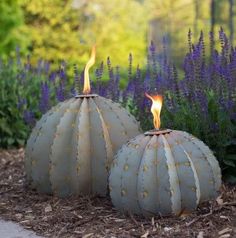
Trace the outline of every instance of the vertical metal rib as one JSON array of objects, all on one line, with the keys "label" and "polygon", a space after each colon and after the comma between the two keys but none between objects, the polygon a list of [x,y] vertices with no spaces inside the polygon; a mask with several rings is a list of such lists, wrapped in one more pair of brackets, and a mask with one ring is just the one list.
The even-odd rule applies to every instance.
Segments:
[{"label": "vertical metal rib", "polygon": [[61,115],[65,114],[64,113],[65,108],[72,102],[70,100],[66,102],[65,101],[62,105],[61,103],[59,108],[55,107],[52,110],[55,112],[47,116],[47,123],[44,123],[39,136],[37,137],[37,141],[35,142],[34,149],[32,152],[32,185],[38,189],[38,191],[45,193],[52,193],[51,186],[49,175],[50,159],[51,161],[50,154],[51,144],[53,140],[54,134],[56,130],[56,127],[60,120]]},{"label": "vertical metal rib", "polygon": [[[117,159],[118,161],[118,165],[117,169],[121,170],[120,179],[120,188],[119,188],[122,207],[127,210],[131,210],[137,213],[141,213],[141,207],[139,201],[138,195],[140,191],[138,189],[138,183],[139,185],[138,176],[141,164],[143,154],[145,150],[147,144],[150,139],[149,137],[146,137],[142,134],[137,136],[133,139],[129,141],[126,145],[122,147],[122,151],[119,151],[120,155]],[[116,179],[114,176],[114,180]]]},{"label": "vertical metal rib", "polygon": [[201,195],[200,190],[200,185],[198,176],[193,162],[190,156],[183,146],[181,145],[179,145],[183,151],[187,158],[190,164],[190,166],[192,170],[195,182],[195,187],[191,188],[195,190],[194,192],[196,193],[196,207],[199,203]]},{"label": "vertical metal rib", "polygon": [[91,134],[91,149],[92,149],[91,153],[92,179],[92,189],[93,193],[97,193],[101,195],[106,195],[108,190],[108,173],[113,158],[113,154],[112,147],[108,131],[103,118],[102,113],[98,107],[93,99],[89,99],[90,116]]},{"label": "vertical metal rib", "polygon": [[160,135],[163,141],[164,148],[166,159],[168,170],[169,177],[170,189],[172,209],[172,213],[177,215],[178,214],[181,212],[181,194],[179,184],[179,180],[175,164],[175,160],[173,156],[172,151],[169,144],[164,135]]},{"label": "vertical metal rib", "polygon": [[71,175],[70,170],[72,158],[71,159],[72,145],[73,141],[72,134],[74,127],[73,125],[76,117],[76,109],[79,103],[79,100],[74,100],[69,104],[68,108],[66,108],[64,113],[60,120],[60,122],[58,123],[52,147],[51,148],[51,154],[50,175],[51,183],[53,191],[57,196],[64,197],[70,195],[72,191],[71,188]]},{"label": "vertical metal rib", "polygon": [[73,123],[73,127],[74,127],[72,134],[72,142],[71,147],[72,145],[71,158],[71,162],[70,169],[71,179],[70,181],[71,189],[73,192],[73,194],[79,194],[79,183],[80,183],[78,175],[78,160],[79,154],[78,147],[79,133],[80,115],[81,115],[80,110],[81,110],[82,98],[78,98],[77,101],[78,101],[78,105],[76,107],[75,112],[76,110],[76,115],[75,119]]},{"label": "vertical metal rib", "polygon": [[149,140],[145,148],[145,150],[142,156],[140,168],[139,167],[138,180],[138,196],[140,207],[141,205],[142,213],[145,215],[157,214],[159,211],[160,204],[159,203],[159,196],[158,192],[159,182],[157,179],[157,144],[157,138],[159,138],[155,135],[147,138],[149,138]]},{"label": "vertical metal rib", "polygon": [[26,179],[29,184],[32,182],[32,159],[33,161],[32,153],[34,149],[34,146],[37,140],[37,139],[41,132],[43,124],[46,123],[48,115],[53,112],[52,111],[51,109],[50,111],[43,115],[41,119],[38,121],[29,138],[27,141],[27,143],[25,151],[25,161]]},{"label": "vertical metal rib", "polygon": [[[140,211],[142,212],[142,203],[141,205],[142,201],[140,199],[141,197],[140,196],[142,191],[139,190],[140,186],[141,183],[142,185],[142,177],[140,181],[140,178],[139,173],[140,173],[142,162],[143,156],[147,148],[148,142],[149,142],[151,138],[149,137],[145,138],[147,136],[144,136],[144,141],[145,142],[141,144],[142,145],[141,150],[140,152],[139,150],[139,155],[140,157],[138,163],[137,176],[136,181],[136,185],[135,187],[136,189],[137,203]],[[137,145],[134,146],[137,147]],[[140,143],[139,145],[140,147]]]},{"label": "vertical metal rib", "polygon": [[[130,137],[135,136],[139,133],[138,130],[130,129],[125,127],[125,125],[120,118],[118,111],[114,106],[113,104],[101,97],[97,97],[95,98],[94,99],[96,104],[99,108],[102,113],[106,126],[109,130],[109,134],[112,142],[113,151],[116,152],[119,147],[127,141]],[[130,120],[127,119],[128,124]]]},{"label": "vertical metal rib", "polygon": [[[196,186],[199,185],[199,179],[198,173],[196,170],[195,164],[193,162],[194,158],[193,157],[183,146],[184,141],[180,135],[174,131],[173,130],[170,134],[166,134],[165,136],[168,142],[171,147],[172,153],[175,161],[175,165],[177,172],[179,180],[179,184],[181,195],[181,213],[186,211],[188,212],[195,209],[197,207],[199,200],[199,191],[197,194],[197,191],[201,190],[200,186]],[[193,174],[197,174],[197,178],[198,180],[196,182],[196,176]],[[192,150],[195,148],[190,148],[188,149]],[[194,171],[193,169],[194,166]]]},{"label": "vertical metal rib", "polygon": [[189,144],[190,143],[195,147],[200,155],[199,156],[195,155],[196,159],[197,160],[193,161],[196,168],[198,168],[197,172],[199,175],[200,186],[201,192],[201,201],[203,201],[216,197],[221,185],[221,175],[220,168],[218,162],[208,147],[201,141],[196,138],[185,132],[178,132],[179,134],[186,142],[186,143],[182,145],[186,148]]},{"label": "vertical metal rib", "polygon": [[89,109],[88,98],[83,98],[78,117],[78,130],[77,137],[78,141],[77,150],[78,151],[77,164],[76,168],[77,170],[78,186],[77,191],[82,194],[91,194],[92,190],[91,184],[92,184],[91,158],[91,140],[89,130],[90,132],[90,128]]}]

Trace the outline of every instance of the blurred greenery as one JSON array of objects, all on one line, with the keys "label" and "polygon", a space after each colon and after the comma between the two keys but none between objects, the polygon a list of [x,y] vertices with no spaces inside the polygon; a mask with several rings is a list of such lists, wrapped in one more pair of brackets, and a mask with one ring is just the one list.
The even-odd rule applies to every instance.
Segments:
[{"label": "blurred greenery", "polygon": [[11,0],[7,1],[0,1],[0,55],[2,58],[5,57],[14,52],[18,44],[22,47],[22,51],[26,51],[27,47],[30,43],[30,42],[27,37],[27,27],[24,23],[24,19],[23,10],[21,9],[20,2],[19,0]]},{"label": "blurred greenery", "polygon": [[130,51],[134,57],[134,64],[144,64],[148,45],[152,39],[157,46],[160,54],[162,53],[162,40],[163,36],[167,37],[169,53],[175,64],[180,66],[182,62],[183,54],[186,50],[186,33],[190,27],[196,41],[201,29],[207,35],[210,30],[216,31],[221,25],[233,40],[235,19],[234,12],[234,1],[210,0],[128,0],[124,1],[116,0],[111,1],[107,0],[32,0],[10,0],[0,2],[0,54],[2,58],[14,53],[16,46],[20,46],[22,54],[30,54],[34,56],[33,60],[41,58],[51,61],[65,60],[71,63],[76,63],[83,66],[89,57],[89,50],[93,44],[97,44],[97,62],[105,61],[107,56],[110,56],[113,61],[122,66],[127,65],[127,55]]}]

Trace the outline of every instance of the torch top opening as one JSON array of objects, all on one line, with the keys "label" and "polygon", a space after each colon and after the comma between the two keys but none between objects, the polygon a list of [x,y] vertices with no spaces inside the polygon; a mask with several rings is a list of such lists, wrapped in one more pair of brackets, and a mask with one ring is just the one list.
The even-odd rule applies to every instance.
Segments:
[{"label": "torch top opening", "polygon": [[154,129],[149,131],[148,131],[143,134],[146,136],[150,136],[163,134],[167,134],[173,131],[169,129]]},{"label": "torch top opening", "polygon": [[85,94],[81,95],[76,95],[75,98],[92,98],[90,97],[94,98],[92,97],[98,97],[98,95],[96,94]]}]

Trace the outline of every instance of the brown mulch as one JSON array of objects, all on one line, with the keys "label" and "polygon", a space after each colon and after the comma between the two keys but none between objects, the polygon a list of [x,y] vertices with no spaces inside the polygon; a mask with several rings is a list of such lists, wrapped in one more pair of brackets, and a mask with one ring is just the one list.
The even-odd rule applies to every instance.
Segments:
[{"label": "brown mulch", "polygon": [[121,214],[113,208],[109,198],[89,197],[73,197],[66,199],[60,199],[55,197],[39,194],[35,191],[29,190],[24,186],[24,169],[23,165],[24,149],[17,150],[0,150],[0,218],[17,222],[26,228],[34,231],[38,234],[47,237],[81,237],[85,238],[94,237],[140,237],[144,238],[149,237],[194,237],[201,238],[210,237],[219,238],[236,237],[236,186],[223,185],[222,194],[216,201],[212,201],[204,204],[195,212],[189,215],[178,217],[165,217],[144,218],[136,216]]}]

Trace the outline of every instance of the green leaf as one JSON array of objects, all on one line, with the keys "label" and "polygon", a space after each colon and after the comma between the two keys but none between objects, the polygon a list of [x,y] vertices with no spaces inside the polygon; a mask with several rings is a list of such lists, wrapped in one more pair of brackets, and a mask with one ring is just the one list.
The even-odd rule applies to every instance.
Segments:
[{"label": "green leaf", "polygon": [[233,161],[229,160],[225,160],[223,161],[224,163],[225,164],[231,167],[236,167],[236,165]]},{"label": "green leaf", "polygon": [[236,184],[236,176],[231,174],[231,175],[226,176],[225,179],[226,181],[232,184]]},{"label": "green leaf", "polygon": [[15,141],[13,138],[8,138],[7,141],[8,145],[13,145]]},{"label": "green leaf", "polygon": [[232,161],[232,160],[236,161],[236,154],[228,154],[227,156],[226,154],[225,160],[227,160],[228,162],[228,160]]}]

